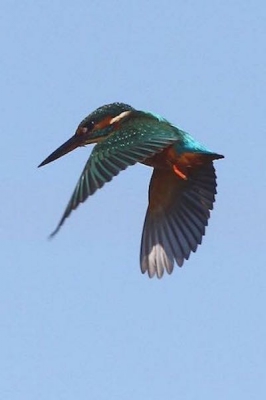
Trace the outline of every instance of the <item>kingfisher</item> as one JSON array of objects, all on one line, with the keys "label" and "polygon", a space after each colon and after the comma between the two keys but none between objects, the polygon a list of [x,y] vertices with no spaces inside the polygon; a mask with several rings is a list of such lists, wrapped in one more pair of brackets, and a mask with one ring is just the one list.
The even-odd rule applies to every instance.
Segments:
[{"label": "kingfisher", "polygon": [[192,138],[190,134],[178,128],[159,115],[149,112],[140,111],[127,104],[116,102],[98,108],[81,121],[76,130],[74,135],[45,159],[39,166],[43,166],[55,160],[80,146],[96,143],[85,166],[64,212],[56,228],[50,236],[54,236],[59,230],[70,213],[89,197],[121,171],[137,163],[141,163],[153,168],[149,188],[148,205],[142,233],[140,255],[140,264],[142,273],[147,272],[149,277],[156,276],[161,279],[165,270],[170,275],[176,263],[180,268],[202,241],[215,200],[217,183],[213,161],[225,157],[213,152]]}]

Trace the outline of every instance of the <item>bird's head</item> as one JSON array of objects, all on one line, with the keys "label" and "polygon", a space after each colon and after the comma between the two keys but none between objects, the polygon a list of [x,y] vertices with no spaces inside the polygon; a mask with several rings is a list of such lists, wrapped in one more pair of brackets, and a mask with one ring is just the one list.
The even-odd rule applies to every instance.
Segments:
[{"label": "bird's head", "polygon": [[106,138],[124,118],[125,118],[135,109],[128,105],[123,103],[112,103],[98,108],[86,117],[78,126],[74,135],[51,154],[39,165],[39,167],[43,166],[57,159],[78,147],[93,143],[97,143]]}]

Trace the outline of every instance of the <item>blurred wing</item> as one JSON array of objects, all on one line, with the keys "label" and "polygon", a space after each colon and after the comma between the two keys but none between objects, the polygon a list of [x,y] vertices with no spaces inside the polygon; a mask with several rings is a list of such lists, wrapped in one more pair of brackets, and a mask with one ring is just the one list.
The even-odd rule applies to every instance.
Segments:
[{"label": "blurred wing", "polygon": [[79,179],[74,191],[63,215],[56,229],[50,236],[54,236],[58,231],[66,218],[70,215],[71,211],[75,209],[98,189],[108,182],[121,171],[134,164],[154,155],[178,140],[177,130],[166,123],[159,124],[154,118],[144,118],[138,118],[137,125],[135,120],[130,120],[124,123],[106,139],[95,146],[87,163]]},{"label": "blurred wing", "polygon": [[181,267],[185,259],[189,258],[191,251],[195,252],[199,243],[201,243],[210,215],[210,211],[213,207],[216,191],[216,179],[215,170],[212,162],[190,170],[189,179],[185,180],[179,178],[170,170],[161,170],[155,169],[151,179],[149,193],[149,204],[143,228],[140,259],[142,273],[148,272],[149,277],[156,275],[161,278],[165,269],[170,275],[174,266],[174,260]]}]

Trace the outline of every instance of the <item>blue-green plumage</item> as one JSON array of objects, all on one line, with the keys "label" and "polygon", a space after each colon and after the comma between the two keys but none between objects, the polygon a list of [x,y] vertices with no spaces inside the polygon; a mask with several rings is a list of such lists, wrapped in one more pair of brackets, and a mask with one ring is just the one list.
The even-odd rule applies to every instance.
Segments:
[{"label": "blue-green plumage", "polygon": [[209,211],[213,206],[216,189],[216,177],[213,165],[213,160],[223,157],[212,152],[193,139],[189,134],[179,129],[160,116],[150,113],[136,110],[131,106],[121,103],[113,103],[97,109],[82,121],[79,125],[74,136],[42,162],[40,166],[47,164],[77,147],[86,144],[97,143],[92,152],[87,162],[65,211],[57,227],[52,236],[57,233],[64,221],[77,206],[121,171],[137,162],[141,162],[154,168],[149,191],[149,205],[145,220],[142,238],[141,253],[141,270],[148,273],[151,278],[155,273],[160,278],[165,268],[171,274],[175,261],[180,267],[201,241],[209,216]]}]

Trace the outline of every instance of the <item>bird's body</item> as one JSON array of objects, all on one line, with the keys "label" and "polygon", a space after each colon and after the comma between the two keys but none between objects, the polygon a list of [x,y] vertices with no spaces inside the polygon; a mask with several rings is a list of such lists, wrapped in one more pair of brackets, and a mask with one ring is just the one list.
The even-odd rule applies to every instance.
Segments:
[{"label": "bird's body", "polygon": [[42,166],[58,158],[77,147],[92,143],[97,143],[88,160],[66,209],[53,235],[59,230],[64,221],[75,208],[89,196],[120,172],[129,166],[139,162],[154,168],[149,189],[149,203],[143,228],[140,259],[142,273],[147,271],[150,277],[157,275],[160,279],[165,269],[169,273],[173,271],[174,261],[181,267],[185,259],[188,259],[191,251],[196,251],[197,245],[201,243],[215,199],[216,189],[216,178],[213,160],[224,157],[212,152],[193,139],[189,134],[179,129],[160,116],[150,113],[136,110],[130,106],[122,103],[113,103],[97,109],[82,121],[79,125],[74,136],[61,146],[39,165]]}]

